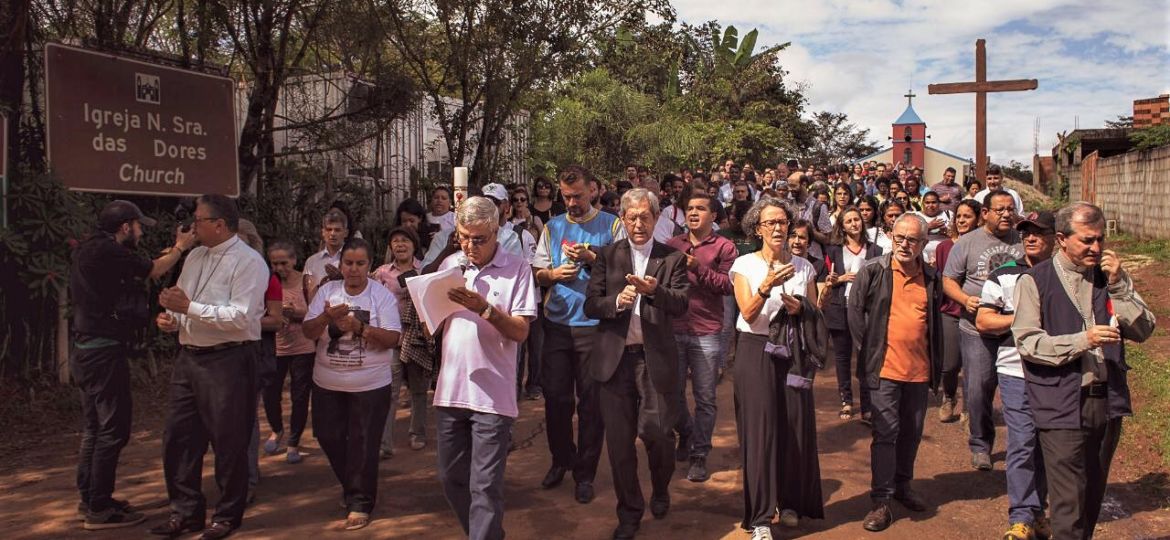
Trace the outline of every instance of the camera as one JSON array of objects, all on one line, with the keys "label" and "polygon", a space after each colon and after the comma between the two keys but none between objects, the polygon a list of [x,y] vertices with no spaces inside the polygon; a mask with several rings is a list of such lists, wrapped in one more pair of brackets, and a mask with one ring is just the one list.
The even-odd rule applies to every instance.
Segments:
[{"label": "camera", "polygon": [[179,223],[183,232],[188,232],[191,228],[196,204],[194,199],[188,198],[182,198],[173,211],[176,222]]}]

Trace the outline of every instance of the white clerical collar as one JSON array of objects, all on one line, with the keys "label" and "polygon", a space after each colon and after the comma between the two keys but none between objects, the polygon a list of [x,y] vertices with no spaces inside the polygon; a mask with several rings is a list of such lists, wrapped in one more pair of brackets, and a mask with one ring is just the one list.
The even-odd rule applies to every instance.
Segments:
[{"label": "white clerical collar", "polygon": [[208,252],[215,254],[220,254],[224,253],[241,240],[240,240],[239,236],[233,235],[232,238],[214,246],[208,248]]},{"label": "white clerical collar", "polygon": [[654,240],[652,238],[640,246],[636,244],[631,240],[627,239],[632,249],[636,251],[645,256],[649,256],[650,253],[653,247]]}]

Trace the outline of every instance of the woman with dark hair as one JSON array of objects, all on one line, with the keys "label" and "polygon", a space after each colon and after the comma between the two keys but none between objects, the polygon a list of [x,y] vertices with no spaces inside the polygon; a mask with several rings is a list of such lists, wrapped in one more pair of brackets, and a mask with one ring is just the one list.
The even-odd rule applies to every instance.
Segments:
[{"label": "woman with dark hair", "polygon": [[863,227],[867,231],[878,224],[880,203],[874,195],[866,195],[859,198],[857,205],[856,205],[862,217]]},{"label": "woman with dark hair", "polygon": [[906,207],[900,202],[895,199],[891,198],[882,203],[879,207],[879,224],[867,230],[869,240],[879,246],[884,252],[892,249],[891,233],[894,222],[906,211]]},{"label": "woman with dark hair", "polygon": [[[431,384],[433,365],[430,348],[420,351],[408,349],[408,338],[422,329],[410,327],[412,323],[417,326],[419,320],[405,285],[406,278],[417,274],[421,268],[421,260],[417,258],[418,240],[413,230],[405,227],[397,227],[389,232],[385,263],[372,273],[372,277],[386,287],[397,298],[402,328],[402,344],[391,364],[393,377],[390,389],[391,397],[398,398],[405,378],[410,394],[411,419],[409,433],[411,450],[420,450],[426,446],[426,396]],[[392,398],[381,441],[381,457],[388,458],[394,456],[394,441],[393,428],[398,402]]]},{"label": "woman with dark hair", "polygon": [[394,226],[406,228],[414,231],[418,238],[418,250],[414,256],[421,258],[429,247],[433,233],[432,229],[437,229],[437,227],[430,227],[426,220],[427,211],[418,200],[411,198],[406,198],[397,207]]},{"label": "woman with dark hair", "polygon": [[[819,304],[823,309],[833,346],[841,408],[838,416],[844,421],[854,416],[852,384],[852,358],[855,352],[847,316],[847,304],[855,275],[867,261],[882,254],[882,249],[872,242],[866,232],[862,214],[856,206],[844,209],[831,234],[834,243],[827,246],[825,254],[828,274],[825,280],[826,285],[819,299]],[[857,372],[859,380],[861,420],[869,424],[871,411],[868,388],[860,379],[860,368]]]},{"label": "woman with dark hair", "polygon": [[837,183],[833,189],[830,206],[831,212],[829,218],[831,223],[835,224],[839,216],[844,209],[853,205],[854,195],[853,190],[848,183]]},{"label": "woman with dark hair", "polygon": [[791,356],[775,356],[767,351],[773,318],[783,311],[790,317],[801,316],[806,300],[816,296],[816,278],[814,269],[807,260],[792,256],[787,247],[789,226],[794,216],[787,203],[775,198],[761,197],[745,215],[742,226],[746,233],[762,239],[761,250],[737,258],[730,271],[736,301],[740,313],[736,325],[739,335],[735,360],[735,398],[736,420],[743,466],[744,513],[741,527],[752,532],[755,539],[772,539],[770,524],[784,492],[786,479],[782,477],[786,446],[787,408],[784,388],[788,383]]},{"label": "woman with dark hair", "polygon": [[392,362],[400,338],[401,322],[396,298],[388,289],[369,277],[371,256],[369,245],[362,239],[351,239],[342,247],[340,269],[342,279],[327,282],[321,285],[309,306],[302,328],[305,337],[318,341],[313,375],[312,412],[314,434],[343,489],[343,495],[348,514],[342,526],[346,531],[367,527],[376,499],[378,480],[379,446],[391,400]]},{"label": "woman with dark hair", "polygon": [[[957,390],[962,362],[960,350],[959,320],[964,307],[944,295],[941,309],[942,313],[942,329],[943,363],[941,378],[943,393],[939,413],[939,422],[948,423],[958,420]],[[979,228],[982,205],[973,199],[964,199],[958,203],[948,229],[950,238],[942,241],[936,246],[934,266],[940,273],[945,266],[951,251],[959,237]]]},{"label": "woman with dark hair", "polygon": [[966,195],[964,196],[964,200],[975,200],[975,195],[982,191],[983,187],[982,183],[978,179],[973,179],[966,184]]},{"label": "woman with dark hair", "polygon": [[557,198],[554,185],[550,180],[543,176],[539,176],[534,180],[532,198],[529,202],[529,206],[533,215],[541,219],[542,223],[548,223],[553,216],[559,215],[565,213],[565,206]]}]

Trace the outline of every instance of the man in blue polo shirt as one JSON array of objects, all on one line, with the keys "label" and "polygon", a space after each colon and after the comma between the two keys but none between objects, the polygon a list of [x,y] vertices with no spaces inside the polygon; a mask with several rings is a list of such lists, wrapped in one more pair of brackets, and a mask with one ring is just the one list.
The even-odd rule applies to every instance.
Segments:
[{"label": "man in blue polo shirt", "polygon": [[[553,463],[541,485],[547,490],[560,484],[567,471],[571,470],[576,483],[575,498],[582,504],[590,502],[594,496],[593,482],[601,453],[604,431],[600,410],[598,384],[590,377],[587,363],[598,321],[584,316],[585,293],[590,276],[590,265],[596,258],[596,249],[613,243],[622,234],[618,217],[598,211],[591,204],[598,191],[597,183],[588,170],[572,164],[558,175],[559,188],[566,207],[566,214],[553,217],[544,227],[533,262],[537,284],[548,289],[545,306],[542,387],[545,399],[546,432]],[[573,437],[573,416],[575,407],[578,419],[578,430],[576,446]]]}]

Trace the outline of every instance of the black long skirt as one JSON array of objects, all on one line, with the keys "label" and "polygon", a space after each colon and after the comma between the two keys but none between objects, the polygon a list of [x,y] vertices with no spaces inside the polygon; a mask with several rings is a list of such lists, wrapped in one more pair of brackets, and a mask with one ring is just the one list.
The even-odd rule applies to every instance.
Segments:
[{"label": "black long skirt", "polygon": [[741,331],[735,357],[734,399],[739,443],[743,465],[742,475],[744,503],[744,516],[741,525],[746,530],[770,524],[779,504],[784,481],[782,458],[784,454],[787,416],[784,391],[788,362],[776,360],[764,353],[765,336]]},{"label": "black long skirt", "polygon": [[785,434],[785,449],[783,453],[782,488],[779,508],[794,510],[801,517],[820,519],[824,518],[820,470],[817,449],[817,433],[815,417],[815,406],[812,388],[800,389],[785,386],[786,417]]}]

